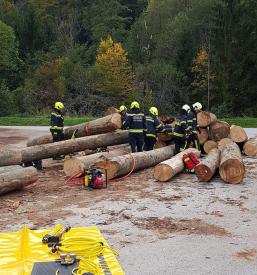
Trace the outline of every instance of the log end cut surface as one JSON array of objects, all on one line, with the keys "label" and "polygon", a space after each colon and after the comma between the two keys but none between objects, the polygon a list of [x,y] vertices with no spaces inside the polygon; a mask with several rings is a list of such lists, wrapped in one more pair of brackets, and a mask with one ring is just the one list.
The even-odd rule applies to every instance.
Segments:
[{"label": "log end cut surface", "polygon": [[111,121],[113,124],[114,125],[118,128],[116,129],[120,129],[122,126],[121,115],[118,113],[114,113],[112,116]]},{"label": "log end cut surface", "polygon": [[200,163],[196,168],[196,169],[195,173],[199,181],[204,182],[208,182],[212,178],[213,174],[210,168],[204,164],[202,164]]},{"label": "log end cut surface", "polygon": [[83,162],[82,163],[79,159],[73,158],[69,159],[64,161],[64,172],[67,176],[72,177],[78,177],[82,175],[84,171],[84,167]]},{"label": "log end cut surface", "polygon": [[106,170],[107,172],[107,179],[109,180],[115,178],[120,168],[118,163],[114,161],[112,161],[106,158],[103,158],[94,163],[94,167]]},{"label": "log end cut surface", "polygon": [[167,181],[173,177],[174,175],[174,173],[170,166],[165,164],[158,164],[154,169],[154,178],[158,180],[159,181],[163,182]]},{"label": "log end cut surface", "polygon": [[245,172],[245,168],[243,162],[237,159],[229,159],[225,161],[227,162],[222,163],[219,170],[220,174],[220,175],[222,178],[226,183],[237,184],[241,182],[243,180]]}]

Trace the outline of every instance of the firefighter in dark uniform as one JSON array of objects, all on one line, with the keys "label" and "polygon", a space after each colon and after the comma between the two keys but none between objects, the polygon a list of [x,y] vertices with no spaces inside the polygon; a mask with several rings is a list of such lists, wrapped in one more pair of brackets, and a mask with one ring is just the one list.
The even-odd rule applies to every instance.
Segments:
[{"label": "firefighter in dark uniform", "polygon": [[[51,119],[50,124],[51,122],[50,130],[53,138],[53,142],[57,142],[62,141],[64,137],[63,131],[64,123],[64,118],[62,110],[63,112],[64,107],[63,103],[59,102],[56,102],[53,110],[51,114]],[[54,156],[53,159],[55,160],[59,160],[63,158],[60,156]]]},{"label": "firefighter in dark uniform", "polygon": [[187,119],[188,126],[191,133],[188,139],[188,143],[187,146],[188,148],[190,144],[193,143],[193,145],[196,149],[200,151],[200,144],[198,136],[198,132],[200,131],[197,121],[197,113],[193,106],[195,105],[194,103],[191,109],[188,114]]},{"label": "firefighter in dark uniform", "polygon": [[181,112],[180,114],[176,119],[175,125],[173,133],[173,139],[175,143],[175,154],[177,154],[184,151],[186,149],[187,145],[187,139],[189,135],[190,134],[188,125],[187,124],[187,116],[190,109],[189,105],[184,105],[181,110]]},{"label": "firefighter in dark uniform", "polygon": [[149,115],[148,113],[145,117],[145,127],[144,151],[148,151],[153,150],[155,144],[157,139],[157,132],[160,132],[164,130],[164,128],[162,124],[158,118],[158,109],[155,107],[151,107],[149,110]]},{"label": "firefighter in dark uniform", "polygon": [[138,102],[135,101],[131,103],[131,112],[127,114],[127,117],[123,128],[128,129],[129,133],[129,143],[131,147],[131,151],[134,152],[142,152],[143,150],[144,138],[144,134],[143,132],[145,128],[145,119],[144,114],[140,112],[140,106]]},{"label": "firefighter in dark uniform", "polygon": [[127,107],[125,105],[121,105],[119,108],[119,114],[121,115],[122,129],[124,129],[124,124],[126,120],[127,116]]}]

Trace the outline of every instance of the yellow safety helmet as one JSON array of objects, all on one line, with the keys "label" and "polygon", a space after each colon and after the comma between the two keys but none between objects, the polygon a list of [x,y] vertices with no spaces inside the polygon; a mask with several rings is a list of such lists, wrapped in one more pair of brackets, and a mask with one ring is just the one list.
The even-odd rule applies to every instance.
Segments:
[{"label": "yellow safety helmet", "polygon": [[158,116],[158,109],[155,107],[151,107],[149,110],[151,114],[154,114],[152,115]]},{"label": "yellow safety helmet", "polygon": [[127,111],[127,107],[125,105],[121,105],[119,108],[119,111],[122,112],[126,112]]},{"label": "yellow safety helmet", "polygon": [[134,109],[139,109],[140,107],[139,103],[135,101],[131,103],[131,107],[129,108],[133,109],[136,108]]},{"label": "yellow safety helmet", "polygon": [[64,106],[62,102],[56,102],[54,106],[56,108],[54,109],[60,110],[64,108]]}]

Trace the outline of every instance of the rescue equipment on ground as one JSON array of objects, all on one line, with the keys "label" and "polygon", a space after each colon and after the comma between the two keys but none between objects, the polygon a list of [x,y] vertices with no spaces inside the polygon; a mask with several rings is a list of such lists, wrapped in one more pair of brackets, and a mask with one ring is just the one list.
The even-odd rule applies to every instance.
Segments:
[{"label": "rescue equipment on ground", "polygon": [[182,158],[185,165],[185,171],[189,173],[195,173],[195,168],[200,162],[198,158],[194,153],[190,152],[188,153],[183,155],[183,158]]},{"label": "rescue equipment on ground", "polygon": [[83,178],[83,186],[84,188],[97,189],[107,188],[107,170],[105,170],[97,168],[92,168],[85,171]]}]

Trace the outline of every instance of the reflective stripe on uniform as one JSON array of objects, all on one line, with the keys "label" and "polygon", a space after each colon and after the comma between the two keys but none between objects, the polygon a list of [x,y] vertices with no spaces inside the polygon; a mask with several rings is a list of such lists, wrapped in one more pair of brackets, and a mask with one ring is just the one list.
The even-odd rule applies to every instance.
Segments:
[{"label": "reflective stripe on uniform", "polygon": [[152,137],[156,138],[156,135],[152,134],[146,134],[147,137]]},{"label": "reflective stripe on uniform", "polygon": [[53,116],[58,117],[62,117],[62,115],[58,114],[53,112],[53,113],[50,114]]},{"label": "reflective stripe on uniform", "polygon": [[193,120],[187,120],[187,122],[193,122]]},{"label": "reflective stripe on uniform", "polygon": [[51,126],[50,129],[55,130],[63,130],[63,127],[55,126]]},{"label": "reflective stripe on uniform", "polygon": [[176,132],[171,133],[175,136],[180,137],[184,137],[186,135],[182,134]]},{"label": "reflective stripe on uniform", "polygon": [[163,124],[158,124],[160,125],[156,126],[157,129],[163,126],[161,125]]},{"label": "reflective stripe on uniform", "polygon": [[131,133],[143,133],[143,129],[129,129],[128,131]]},{"label": "reflective stripe on uniform", "polygon": [[149,118],[146,118],[146,121],[151,122],[155,123],[154,122],[154,120]]}]

